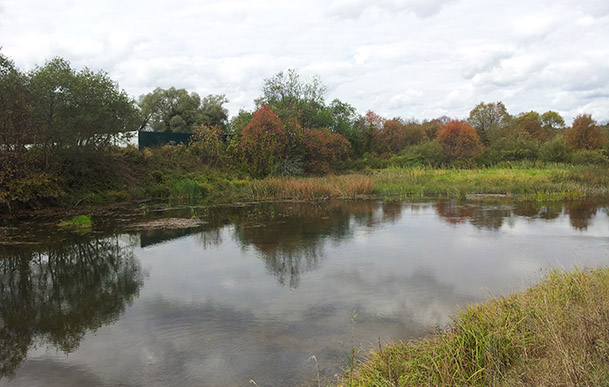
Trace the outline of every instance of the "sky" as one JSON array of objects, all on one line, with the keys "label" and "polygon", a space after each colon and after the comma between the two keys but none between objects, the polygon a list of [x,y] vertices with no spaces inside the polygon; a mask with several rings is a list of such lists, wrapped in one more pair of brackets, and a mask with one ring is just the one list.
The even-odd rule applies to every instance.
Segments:
[{"label": "sky", "polygon": [[157,88],[183,88],[201,95],[226,94],[230,115],[254,108],[254,99],[261,95],[264,81],[281,71],[296,69],[304,81],[318,75],[327,88],[326,102],[337,98],[354,106],[361,115],[370,109],[387,118],[430,119],[445,115],[465,119],[477,104],[502,101],[512,115],[533,110],[542,113],[549,110],[560,112],[569,125],[578,114],[590,114],[601,123],[609,122],[609,0],[338,0],[277,1],[263,0],[188,1],[130,0],[81,1],[63,0],[0,0],[0,50],[23,70],[29,70],[56,56],[66,59],[77,69],[85,67],[105,71],[134,99]]}]

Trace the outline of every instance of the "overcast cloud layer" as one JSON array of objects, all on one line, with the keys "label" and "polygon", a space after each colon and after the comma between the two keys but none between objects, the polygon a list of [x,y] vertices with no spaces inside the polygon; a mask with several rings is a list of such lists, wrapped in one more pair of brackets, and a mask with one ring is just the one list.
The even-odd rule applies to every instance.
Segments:
[{"label": "overcast cloud layer", "polygon": [[77,68],[103,69],[133,97],[152,91],[156,87],[178,87],[206,94],[226,94],[231,115],[237,114],[239,108],[253,109],[253,99],[260,95],[264,79],[289,68],[296,68],[304,78],[318,74],[328,87],[327,101],[338,98],[353,105],[363,114],[370,109],[384,116],[423,119],[446,115],[463,119],[478,102],[503,101],[511,114],[534,110],[541,112],[552,110],[561,112],[569,125],[576,114],[589,113],[600,122],[609,121],[609,0],[499,0],[382,0],[300,1],[241,0],[209,1],[108,0],[101,2],[58,0],[0,0],[0,45],[3,53],[13,59],[21,69],[30,69],[55,56],[66,58]]}]

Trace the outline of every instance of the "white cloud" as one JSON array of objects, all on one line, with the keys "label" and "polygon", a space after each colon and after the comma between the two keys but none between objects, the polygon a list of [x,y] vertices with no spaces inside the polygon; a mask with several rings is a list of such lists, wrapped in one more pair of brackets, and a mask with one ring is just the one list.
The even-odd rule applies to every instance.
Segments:
[{"label": "white cloud", "polygon": [[26,70],[56,55],[69,59],[74,66],[105,70],[134,97],[158,87],[183,87],[201,94],[227,94],[231,114],[236,114],[240,108],[253,108],[253,100],[259,96],[264,79],[288,68],[297,68],[304,76],[319,74],[328,87],[327,100],[338,98],[353,105],[362,113],[369,109],[390,116],[432,118],[439,114],[464,118],[479,101],[503,101],[513,114],[533,109],[541,111],[554,110],[564,112],[567,122],[586,107],[600,120],[609,120],[609,5],[605,0],[581,2],[574,0],[528,2],[523,0],[490,2],[479,0],[382,0],[375,2],[357,0],[325,1],[316,0],[287,2],[234,0],[197,2],[188,0],[119,2],[115,0],[97,3],[62,0],[47,2],[40,0],[5,1],[0,1],[0,31],[2,52]]}]

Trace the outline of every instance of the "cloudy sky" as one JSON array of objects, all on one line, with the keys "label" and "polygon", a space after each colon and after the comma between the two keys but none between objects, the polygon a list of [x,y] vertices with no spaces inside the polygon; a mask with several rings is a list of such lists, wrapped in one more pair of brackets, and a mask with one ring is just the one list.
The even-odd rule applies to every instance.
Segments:
[{"label": "cloudy sky", "polygon": [[263,0],[188,1],[132,0],[79,1],[63,0],[0,0],[0,44],[3,54],[13,59],[20,68],[28,70],[55,56],[66,58],[77,68],[103,69],[134,98],[158,87],[185,88],[203,95],[224,93],[230,101],[228,107],[232,116],[241,108],[252,109],[254,99],[260,95],[264,80],[283,70],[295,68],[305,79],[317,74],[328,88],[327,101],[338,98],[355,106],[361,114],[372,110],[387,117],[430,118],[446,115],[457,118],[466,117],[474,106],[481,102],[503,101],[511,114],[534,110],[541,112],[552,110],[561,112],[569,124],[578,113],[589,113],[600,122],[609,122],[609,0],[338,0],[279,1]]}]

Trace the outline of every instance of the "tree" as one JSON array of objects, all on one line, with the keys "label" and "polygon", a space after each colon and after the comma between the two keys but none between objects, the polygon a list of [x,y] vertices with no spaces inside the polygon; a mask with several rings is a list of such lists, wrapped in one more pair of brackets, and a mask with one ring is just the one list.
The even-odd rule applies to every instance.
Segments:
[{"label": "tree", "polygon": [[592,150],[600,148],[605,140],[601,134],[600,129],[590,115],[586,114],[582,114],[577,116],[574,121],[572,127],[565,131],[565,143],[568,149],[572,151],[583,150]]},{"label": "tree", "polygon": [[213,95],[211,94],[206,97],[203,100],[201,108],[201,123],[207,126],[215,126],[220,128],[224,132],[226,132],[228,124],[228,109],[224,108],[222,105],[229,102],[225,95]]},{"label": "tree", "polygon": [[242,161],[245,163],[245,167],[255,176],[264,176],[269,174],[275,164],[285,156],[287,138],[285,130],[279,118],[269,106],[263,106],[254,113],[251,121],[243,130],[240,140],[239,147],[241,154]]},{"label": "tree", "polygon": [[284,123],[290,119],[296,119],[301,127],[306,128],[315,128],[328,126],[328,116],[324,110],[325,106],[324,99],[326,88],[318,77],[314,77],[306,82],[301,81],[300,77],[295,69],[289,69],[287,73],[281,72],[272,77],[265,80],[263,88],[263,95],[255,101],[256,105],[260,107],[267,105],[273,110]]},{"label": "tree", "polygon": [[565,122],[563,118],[559,113],[553,111],[549,111],[541,114],[541,121],[542,125],[548,134],[549,133],[556,132],[557,130],[561,130],[565,128]]},{"label": "tree", "polygon": [[231,119],[228,128],[228,134],[231,136],[238,137],[241,135],[243,128],[249,124],[253,116],[252,112],[247,111],[242,109],[240,109],[238,114]]},{"label": "tree", "polygon": [[525,113],[521,113],[515,120],[516,128],[516,135],[520,135],[524,134],[530,138],[540,141],[543,141],[547,135],[545,129],[542,125],[542,120],[540,115],[534,111]]},{"label": "tree", "polygon": [[502,128],[509,123],[510,117],[505,106],[502,102],[490,103],[486,104],[481,102],[470,113],[467,122],[474,127],[478,135],[484,144],[488,144],[490,142],[490,138],[489,134]]},{"label": "tree", "polygon": [[459,160],[471,158],[478,156],[482,150],[482,145],[475,129],[465,121],[453,120],[443,125],[438,134],[438,140],[444,151],[445,156],[450,160]]},{"label": "tree", "polygon": [[[139,103],[142,119],[140,130],[149,130],[163,132],[176,132],[189,133],[193,131],[202,121],[201,98],[197,93],[193,92],[189,94],[185,89],[176,89],[173,87],[167,89],[156,88],[153,92],[139,97]],[[212,98],[208,103],[209,120],[218,119],[220,115],[214,116],[211,113],[213,112],[217,114],[218,102],[221,110],[222,101],[216,101],[212,95]]]}]

